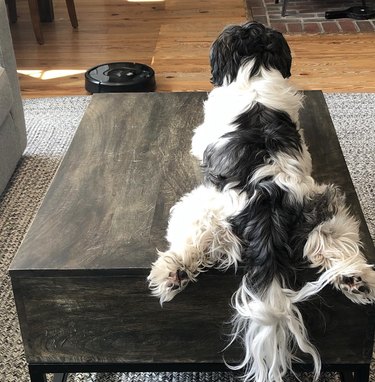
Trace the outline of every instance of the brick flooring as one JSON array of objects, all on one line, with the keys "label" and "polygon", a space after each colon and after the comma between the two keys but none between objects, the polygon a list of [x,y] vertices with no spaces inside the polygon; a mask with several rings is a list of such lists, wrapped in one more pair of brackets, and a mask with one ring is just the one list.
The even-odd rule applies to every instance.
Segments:
[{"label": "brick flooring", "polygon": [[[246,0],[249,18],[261,22],[274,28],[284,33],[296,34],[307,33],[313,34],[332,33],[346,33],[375,32],[375,19],[369,20],[359,20],[343,18],[329,20],[325,19],[325,12],[335,10],[344,10],[353,6],[361,5],[361,0],[289,0],[287,6],[285,18],[281,14],[282,5],[284,0],[280,0],[280,4],[275,4],[275,0]],[[366,3],[371,9],[375,9],[375,0],[367,0]]]}]

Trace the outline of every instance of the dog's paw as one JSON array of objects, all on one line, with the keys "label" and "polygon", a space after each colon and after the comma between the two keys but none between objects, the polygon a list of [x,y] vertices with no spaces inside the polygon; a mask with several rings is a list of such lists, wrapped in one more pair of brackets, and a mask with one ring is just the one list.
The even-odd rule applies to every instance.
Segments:
[{"label": "dog's paw", "polygon": [[186,286],[189,281],[188,275],[186,271],[184,270],[179,269],[175,272],[170,272],[169,275],[167,284],[167,288],[169,288],[172,290],[177,290],[182,289]]},{"label": "dog's paw", "polygon": [[370,288],[363,281],[361,277],[359,276],[342,276],[340,279],[340,283],[341,289],[353,294],[370,293]]},{"label": "dog's paw", "polygon": [[159,298],[161,306],[165,302],[171,301],[175,296],[177,294],[183,290],[187,286],[189,279],[185,270],[179,269],[175,271],[160,272],[160,269],[152,269],[148,277],[149,287],[153,295]]},{"label": "dog's paw", "polygon": [[367,304],[375,302],[375,290],[374,286],[375,278],[375,271],[368,269],[368,272],[361,273],[361,275],[340,276],[337,281],[338,287],[350,300],[356,303]]},{"label": "dog's paw", "polygon": [[167,254],[162,254],[153,265],[150,273],[147,279],[152,294],[160,299],[161,304],[172,300],[174,296],[183,290],[187,285],[190,279],[188,275],[188,271],[184,269],[178,258],[169,253]]}]

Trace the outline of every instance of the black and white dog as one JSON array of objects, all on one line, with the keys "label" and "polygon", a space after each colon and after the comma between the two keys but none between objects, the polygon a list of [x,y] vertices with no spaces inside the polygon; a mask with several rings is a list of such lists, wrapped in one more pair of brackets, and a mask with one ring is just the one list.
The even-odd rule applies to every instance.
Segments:
[{"label": "black and white dog", "polygon": [[[244,381],[253,379],[257,382],[280,381],[295,359],[293,348],[297,346],[303,352],[311,355],[315,366],[315,376],[320,373],[320,358],[317,350],[309,341],[301,314],[296,304],[309,298],[330,283],[340,290],[353,302],[365,304],[375,302],[375,273],[361,252],[358,221],[348,212],[343,194],[333,185],[317,184],[311,176],[311,161],[297,117],[304,97],[290,85],[291,52],[282,34],[253,21],[242,25],[228,26],[213,44],[210,53],[213,89],[204,105],[205,116],[203,124],[196,128],[192,141],[192,154],[200,160],[204,175],[204,183],[185,196],[172,208],[167,234],[170,247],[166,252],[160,252],[148,278],[150,288],[161,303],[169,301],[203,270],[210,267],[227,268],[241,263],[245,265],[246,272],[232,302],[235,313],[233,320],[233,339],[242,341],[244,348],[244,359],[235,369],[245,369]],[[308,282],[298,290],[293,290],[293,282],[296,270],[302,267],[318,268],[320,276],[316,281]]]}]

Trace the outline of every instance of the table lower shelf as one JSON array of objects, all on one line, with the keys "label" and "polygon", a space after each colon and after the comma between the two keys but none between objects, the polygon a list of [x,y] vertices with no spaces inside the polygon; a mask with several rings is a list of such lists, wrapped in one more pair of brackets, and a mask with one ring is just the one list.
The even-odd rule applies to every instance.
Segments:
[{"label": "table lower shelf", "polygon": [[[33,364],[29,365],[31,382],[46,382],[45,374],[54,374],[54,382],[66,382],[68,374],[73,373],[80,373],[84,372],[88,373],[97,372],[95,373],[144,372],[227,372],[228,370],[224,363],[182,363],[160,364],[139,364]],[[370,364],[328,364],[322,366],[322,372],[339,372],[341,377],[342,382],[367,382],[369,379]],[[293,370],[297,372],[312,372],[313,366],[309,364],[297,364],[293,366]]]}]

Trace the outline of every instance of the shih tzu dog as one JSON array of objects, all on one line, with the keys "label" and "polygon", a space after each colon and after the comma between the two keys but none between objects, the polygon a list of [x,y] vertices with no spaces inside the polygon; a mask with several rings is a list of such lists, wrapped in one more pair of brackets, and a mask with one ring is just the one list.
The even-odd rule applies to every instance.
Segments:
[{"label": "shih tzu dog", "polygon": [[[255,22],[226,27],[211,47],[210,55],[213,89],[204,105],[204,122],[194,130],[191,153],[201,162],[204,178],[203,183],[186,195],[172,208],[166,237],[170,245],[167,251],[159,253],[148,278],[150,290],[163,303],[169,301],[204,270],[211,267],[223,269],[243,264],[245,271],[241,284],[231,300],[234,309],[232,341],[240,341],[244,348],[244,359],[232,369],[244,369],[244,381],[280,381],[296,359],[294,349],[298,348],[312,357],[316,377],[320,374],[321,361],[317,350],[310,342],[297,304],[316,294],[330,283],[355,303],[366,304],[375,302],[375,273],[361,252],[358,221],[348,211],[343,193],[333,185],[317,184],[311,176],[311,159],[297,118],[304,98],[289,82],[292,57],[290,49],[282,34]],[[297,288],[293,284],[297,270],[308,267],[317,268],[320,277]]]}]

